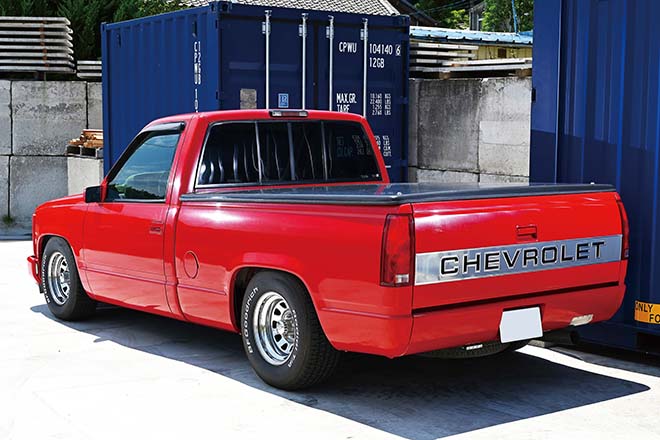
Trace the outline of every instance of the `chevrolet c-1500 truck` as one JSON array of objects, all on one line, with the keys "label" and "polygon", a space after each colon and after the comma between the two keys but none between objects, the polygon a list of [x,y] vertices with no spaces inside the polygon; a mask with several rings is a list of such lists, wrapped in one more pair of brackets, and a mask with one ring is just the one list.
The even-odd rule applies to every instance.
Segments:
[{"label": "chevrolet c-1500 truck", "polygon": [[514,185],[391,183],[372,130],[361,116],[333,112],[244,110],[202,113],[169,117],[152,122],[136,137],[99,187],[87,188],[83,194],[50,201],[37,208],[33,220],[33,253],[28,264],[54,316],[67,321],[92,316],[97,302],[109,303],[240,333],[250,365],[265,382],[284,389],[297,389],[315,384],[331,375],[342,351],[367,353],[391,357],[451,350],[467,356],[516,349],[546,332],[609,319],[622,302],[628,254],[628,222],[619,195],[608,185]]}]

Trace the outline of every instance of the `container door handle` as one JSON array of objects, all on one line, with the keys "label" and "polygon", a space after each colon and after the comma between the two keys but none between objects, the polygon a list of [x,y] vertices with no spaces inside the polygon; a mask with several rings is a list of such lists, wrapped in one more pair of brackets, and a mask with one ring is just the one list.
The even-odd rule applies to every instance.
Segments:
[{"label": "container door handle", "polygon": [[266,92],[265,101],[266,109],[270,109],[269,101],[270,93],[270,42],[271,24],[270,20],[271,16],[271,10],[265,10],[265,21],[262,25],[262,32],[265,36],[265,73],[265,77],[266,85],[265,83]]},{"label": "container door handle", "polygon": [[302,104],[301,109],[306,110],[306,49],[307,29],[307,25],[308,13],[302,13],[302,22],[299,33],[302,39],[302,77],[301,79],[302,83],[301,96]]},{"label": "container door handle", "polygon": [[368,62],[368,19],[364,18],[363,21],[363,28],[361,31],[361,37],[363,41],[363,52],[364,50],[363,59],[363,117],[367,118],[367,84]]},{"label": "container door handle", "polygon": [[535,240],[538,238],[537,227],[536,225],[528,225],[524,226],[516,226],[517,238],[520,240]]},{"label": "container door handle", "polygon": [[329,25],[326,30],[326,36],[329,40],[329,95],[328,110],[333,111],[333,64],[334,42],[334,16],[329,15]]}]

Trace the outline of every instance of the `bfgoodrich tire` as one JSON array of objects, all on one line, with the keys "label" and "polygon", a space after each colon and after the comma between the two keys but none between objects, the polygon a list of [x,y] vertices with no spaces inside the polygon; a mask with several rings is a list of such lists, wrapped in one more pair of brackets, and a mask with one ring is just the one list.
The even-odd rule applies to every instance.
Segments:
[{"label": "bfgoodrich tire", "polygon": [[323,332],[310,297],[303,285],[295,278],[279,272],[265,271],[254,276],[247,286],[242,305],[241,322],[241,333],[246,354],[255,372],[265,382],[275,387],[287,390],[293,390],[309,387],[319,383],[328,378],[336,369],[339,359],[339,352],[332,347]]},{"label": "bfgoodrich tire", "polygon": [[88,297],[82,286],[73,254],[67,242],[60,238],[56,237],[48,240],[41,259],[41,279],[42,287],[48,307],[52,314],[60,319],[70,321],[80,320],[90,317],[96,309],[96,302]]}]

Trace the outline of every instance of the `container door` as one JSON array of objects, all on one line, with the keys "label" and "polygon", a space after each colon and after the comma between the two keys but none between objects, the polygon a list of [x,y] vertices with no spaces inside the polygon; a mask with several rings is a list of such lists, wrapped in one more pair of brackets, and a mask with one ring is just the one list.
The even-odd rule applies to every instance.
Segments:
[{"label": "container door", "polygon": [[366,117],[371,125],[392,181],[405,181],[404,169],[407,165],[407,74],[408,38],[407,33],[388,27],[369,25],[369,18],[363,18],[359,24],[354,16],[349,24],[330,16],[324,26],[316,27],[321,34],[317,39],[317,65],[322,66],[316,90],[318,108],[360,114]]},{"label": "container door", "polygon": [[[301,13],[296,17],[284,17],[281,10],[246,8],[236,5],[220,13],[220,37],[222,68],[221,75],[221,109],[289,108],[296,109],[310,107],[302,103],[303,25],[306,14]],[[309,60],[310,47],[305,46],[305,59]]]}]

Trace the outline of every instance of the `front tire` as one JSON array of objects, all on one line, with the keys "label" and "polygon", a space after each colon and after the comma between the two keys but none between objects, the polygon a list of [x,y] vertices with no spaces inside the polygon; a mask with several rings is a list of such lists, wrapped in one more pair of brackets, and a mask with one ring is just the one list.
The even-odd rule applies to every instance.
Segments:
[{"label": "front tire", "polygon": [[49,309],[53,315],[60,319],[68,321],[82,320],[91,316],[96,308],[96,302],[87,295],[82,286],[73,254],[65,240],[55,236],[47,242],[41,260],[41,277],[42,289]]},{"label": "front tire", "polygon": [[330,344],[321,327],[310,297],[303,285],[293,277],[279,272],[266,271],[256,274],[247,286],[243,300],[241,318],[241,333],[246,354],[255,372],[265,382],[275,387],[287,390],[293,390],[309,387],[319,383],[331,376],[338,364],[340,354]]}]

